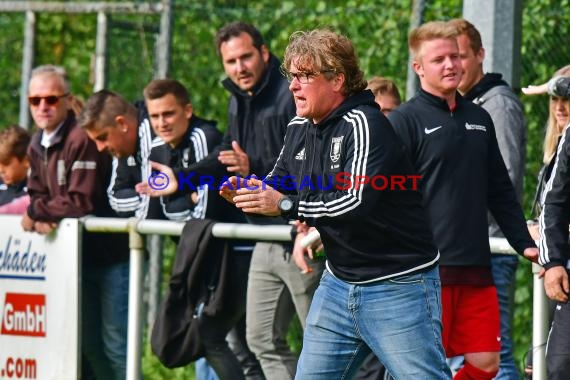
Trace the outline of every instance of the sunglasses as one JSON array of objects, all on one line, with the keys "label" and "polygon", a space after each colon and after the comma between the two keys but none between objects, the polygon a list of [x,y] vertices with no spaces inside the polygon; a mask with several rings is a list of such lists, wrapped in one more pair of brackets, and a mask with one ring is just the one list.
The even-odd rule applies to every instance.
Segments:
[{"label": "sunglasses", "polygon": [[45,99],[46,104],[49,105],[56,105],[59,101],[60,99],[69,95],[69,93],[66,93],[62,95],[52,95],[43,97],[35,96],[30,96],[28,99],[29,103],[33,106],[39,106],[43,98],[44,101]]}]

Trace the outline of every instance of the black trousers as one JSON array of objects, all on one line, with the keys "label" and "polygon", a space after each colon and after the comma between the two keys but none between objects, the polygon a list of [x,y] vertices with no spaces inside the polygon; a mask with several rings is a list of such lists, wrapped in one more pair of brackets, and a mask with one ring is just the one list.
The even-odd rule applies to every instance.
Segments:
[{"label": "black trousers", "polygon": [[[228,277],[223,309],[215,317],[205,316],[200,317],[200,334],[205,351],[205,357],[208,363],[214,370],[220,380],[239,380],[263,378],[261,368],[253,353],[249,349],[245,341],[245,334],[237,335],[232,341],[231,349],[226,338],[231,329],[239,328],[240,323],[244,323],[245,318],[247,283],[251,254],[230,252]],[[241,346],[236,345],[241,341]]]},{"label": "black trousers", "polygon": [[557,303],[554,311],[554,315],[552,324],[547,343],[546,357],[547,377],[550,380],[565,380],[570,379],[570,303]]}]

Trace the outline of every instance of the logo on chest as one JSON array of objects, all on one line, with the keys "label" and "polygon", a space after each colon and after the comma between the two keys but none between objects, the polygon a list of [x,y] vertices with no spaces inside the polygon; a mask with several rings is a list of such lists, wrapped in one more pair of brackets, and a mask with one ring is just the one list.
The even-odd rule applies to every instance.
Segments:
[{"label": "logo on chest", "polygon": [[344,136],[339,136],[341,137],[333,137],[331,140],[330,152],[329,156],[330,156],[332,162],[331,169],[335,169],[339,167],[340,164],[336,164],[339,159],[340,159],[342,152],[342,142],[344,138]]},{"label": "logo on chest", "polygon": [[486,126],[475,124],[470,124],[466,122],[465,125],[466,130],[470,130],[481,131],[486,132]]},{"label": "logo on chest", "polygon": [[342,142],[344,138],[344,136],[339,136],[341,137],[334,137],[331,139],[330,156],[332,162],[335,163],[339,160],[342,152]]}]

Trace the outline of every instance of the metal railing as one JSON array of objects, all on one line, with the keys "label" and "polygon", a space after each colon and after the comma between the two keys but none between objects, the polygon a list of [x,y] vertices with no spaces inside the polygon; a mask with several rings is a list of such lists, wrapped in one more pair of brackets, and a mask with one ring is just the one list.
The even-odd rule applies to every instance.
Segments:
[{"label": "metal railing", "polygon": [[[142,336],[143,327],[142,318],[143,290],[143,271],[145,256],[144,240],[142,234],[180,235],[185,223],[169,221],[109,218],[85,217],[83,221],[85,229],[92,232],[129,233],[130,261],[128,312],[127,363],[127,380],[140,380],[141,376]],[[286,225],[270,225],[264,226],[244,224],[216,223],[213,227],[212,232],[213,236],[223,238],[249,239],[279,241],[287,241],[291,239],[291,227]]]},{"label": "metal railing", "polygon": [[[182,222],[131,219],[86,217],[82,220],[86,230],[93,232],[129,233],[130,260],[128,329],[127,362],[127,380],[137,380],[141,378],[142,336],[142,312],[143,270],[145,255],[144,240],[141,235],[146,234],[180,235],[184,226]],[[533,351],[533,380],[546,380],[545,350],[548,328],[548,315],[546,295],[543,289],[543,281],[538,276],[541,267],[533,263],[532,271],[533,275],[533,337],[532,341]],[[291,227],[284,225],[259,225],[224,223],[215,223],[212,232],[213,236],[221,238],[281,241],[290,241],[290,235]],[[490,245],[493,252],[504,254],[517,254],[504,238],[489,238]],[[320,237],[316,231],[305,238],[302,243],[307,245]]]}]

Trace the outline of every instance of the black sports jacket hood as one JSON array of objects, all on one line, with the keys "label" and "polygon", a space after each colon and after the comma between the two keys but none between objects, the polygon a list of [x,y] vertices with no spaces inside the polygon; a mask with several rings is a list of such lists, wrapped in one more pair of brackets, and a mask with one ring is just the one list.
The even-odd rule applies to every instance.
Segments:
[{"label": "black sports jacket hood", "polygon": [[492,88],[498,86],[507,86],[508,88],[508,83],[502,79],[502,74],[496,73],[486,73],[482,79],[466,93],[462,96],[466,99],[472,101],[477,98],[484,94]]}]

